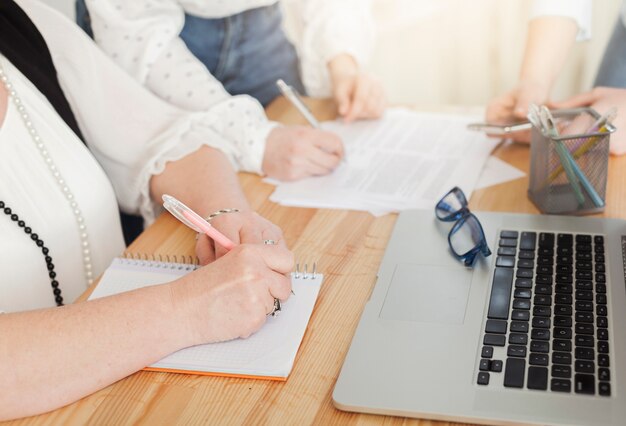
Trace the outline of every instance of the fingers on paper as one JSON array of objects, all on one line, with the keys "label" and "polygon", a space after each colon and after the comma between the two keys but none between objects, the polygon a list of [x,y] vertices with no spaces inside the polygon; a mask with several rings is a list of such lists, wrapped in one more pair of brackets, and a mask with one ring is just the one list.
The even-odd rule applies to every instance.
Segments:
[{"label": "fingers on paper", "polygon": [[268,312],[269,312],[273,309],[274,301],[273,299],[275,298],[283,301],[288,299],[291,293],[291,280],[289,276],[284,274],[274,273],[272,278],[269,283],[269,293],[271,297],[271,307]]}]

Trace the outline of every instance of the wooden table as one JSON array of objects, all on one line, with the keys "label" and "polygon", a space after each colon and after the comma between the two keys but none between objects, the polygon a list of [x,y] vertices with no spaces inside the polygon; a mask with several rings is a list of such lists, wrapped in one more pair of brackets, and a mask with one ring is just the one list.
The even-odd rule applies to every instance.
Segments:
[{"label": "wooden table", "polygon": [[[241,174],[240,180],[253,208],[283,229],[287,242],[301,262],[318,262],[318,270],[325,274],[325,280],[292,372],[287,382],[282,383],[260,380],[224,378],[149,372],[139,372],[71,405],[47,414],[12,422],[6,424],[142,424],[151,425],[192,424],[387,424],[403,424],[424,425],[438,422],[341,412],[332,405],[332,391],[363,308],[375,283],[377,270],[397,215],[388,215],[378,218],[362,212],[281,207],[267,200],[274,187],[264,183],[256,176]],[[168,215],[163,215],[127,249],[131,253],[154,256],[170,254],[193,255],[194,234]],[[538,213],[526,196],[528,179],[524,178],[475,192],[470,203],[472,210],[481,210]],[[626,157],[610,159],[606,217],[626,218],[626,203],[624,187],[626,176]],[[515,144],[499,146],[496,155],[527,173],[529,154],[528,147]],[[268,108],[268,116],[285,123],[302,123],[301,117],[280,99]],[[323,119],[332,119],[336,113],[329,103],[322,101],[308,101],[317,116]]]}]

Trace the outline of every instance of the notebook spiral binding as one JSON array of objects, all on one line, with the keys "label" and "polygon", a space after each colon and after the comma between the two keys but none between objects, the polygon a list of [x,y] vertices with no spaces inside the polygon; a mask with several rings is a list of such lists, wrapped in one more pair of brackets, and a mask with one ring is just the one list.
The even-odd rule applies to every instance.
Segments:
[{"label": "notebook spiral binding", "polygon": [[317,264],[314,261],[311,272],[308,272],[308,264],[304,262],[304,268],[302,272],[300,270],[300,263],[296,263],[296,267],[294,272],[293,274],[296,279],[300,278],[305,279],[315,279],[316,277]]},{"label": "notebook spiral binding", "polygon": [[124,252],[120,259],[123,263],[142,266],[148,266],[157,268],[185,270],[192,271],[199,268],[199,260],[197,257],[190,255],[168,255],[156,254],[140,253]]},{"label": "notebook spiral binding", "polygon": [[[191,255],[169,255],[141,253],[128,252],[124,252],[120,259],[124,263],[132,265],[157,267],[156,268],[185,270],[192,271],[200,267],[198,258]],[[300,269],[300,263],[296,263],[295,271],[293,273],[294,278],[311,279],[315,279],[317,272],[317,264],[315,261],[310,272],[308,270],[308,264],[304,262],[302,272]]]}]

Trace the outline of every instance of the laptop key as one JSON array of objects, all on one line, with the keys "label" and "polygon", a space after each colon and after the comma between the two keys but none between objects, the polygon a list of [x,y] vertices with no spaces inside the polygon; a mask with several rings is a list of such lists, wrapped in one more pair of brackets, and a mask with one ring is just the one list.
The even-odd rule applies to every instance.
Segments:
[{"label": "laptop key", "polygon": [[508,238],[517,239],[519,234],[518,231],[506,230],[502,230],[500,234],[500,237],[503,238]]},{"label": "laptop key", "polygon": [[563,392],[570,393],[571,391],[571,381],[566,379],[552,379],[551,382],[551,391],[558,392]]},{"label": "laptop key", "polygon": [[544,367],[532,366],[528,370],[528,374],[527,387],[530,389],[543,390],[547,390],[548,378],[548,368]]},{"label": "laptop key", "polygon": [[499,247],[497,253],[500,256],[515,256],[517,253],[517,251],[515,247]]},{"label": "laptop key", "polygon": [[564,339],[571,339],[572,335],[572,331],[570,327],[554,327],[554,336],[555,338]]},{"label": "laptop key", "polygon": [[598,354],[598,360],[597,360],[599,368],[600,367],[610,367],[610,360],[608,355],[606,354]]},{"label": "laptop key", "polygon": [[598,353],[607,354],[609,353],[609,342],[607,341],[598,341],[597,344],[597,349]]},{"label": "laptop key", "polygon": [[534,303],[535,305],[544,306],[551,306],[552,304],[552,297],[548,295],[536,295],[534,298]]},{"label": "laptop key", "polygon": [[505,345],[506,337],[505,335],[489,334],[485,334],[483,341],[483,344],[487,346],[503,346]]},{"label": "laptop key", "polygon": [[511,315],[511,319],[513,320],[522,321],[528,321],[530,318],[530,312],[526,310],[513,310]]},{"label": "laptop key", "polygon": [[512,256],[498,256],[496,260],[496,266],[499,267],[504,267],[511,268],[515,266],[515,258]]},{"label": "laptop key", "polygon": [[[530,259],[520,259],[518,262],[518,267],[521,268],[526,268],[530,269],[534,268],[534,261]],[[605,271],[601,271],[599,272],[603,272]]]},{"label": "laptop key", "polygon": [[564,305],[559,304],[555,305],[555,312],[554,310],[555,315],[564,316],[571,316],[573,311],[572,310],[572,306],[570,305]]},{"label": "laptop key", "polygon": [[479,370],[482,371],[489,371],[490,367],[490,360],[486,359],[481,359],[479,366]]},{"label": "laptop key", "polygon": [[490,298],[488,313],[488,319],[498,319],[507,320],[509,311],[511,292],[513,281],[513,270],[509,268],[500,268],[496,267],[494,273]]},{"label": "laptop key", "polygon": [[572,348],[571,340],[558,339],[554,339],[553,342],[553,349],[557,351],[567,352],[571,352]]},{"label": "laptop key", "polygon": [[549,340],[550,338],[550,330],[546,329],[533,329],[531,332],[531,339],[536,340]]},{"label": "laptop key", "polygon": [[521,278],[532,278],[533,276],[533,270],[531,269],[529,269],[519,268],[516,273],[516,277]]},{"label": "laptop key", "polygon": [[530,299],[531,297],[531,291],[528,289],[515,289],[514,292],[514,296],[515,298],[519,298]]},{"label": "laptop key", "polygon": [[529,325],[528,322],[518,321],[512,321],[511,324],[510,328],[511,332],[527,333],[529,329]]},{"label": "laptop key", "polygon": [[527,351],[526,346],[514,345],[509,345],[507,351],[507,355],[510,357],[519,357],[524,358],[526,357],[526,353]]},{"label": "laptop key", "polygon": [[532,340],[530,346],[530,352],[548,353],[549,351],[550,345],[548,341],[536,341]]},{"label": "laptop key", "polygon": [[606,329],[599,328],[597,331],[597,339],[600,340],[608,340],[608,330]]},{"label": "laptop key", "polygon": [[529,363],[530,365],[534,365],[547,366],[548,364],[548,356],[547,354],[535,353],[531,353],[529,357]]},{"label": "laptop key", "polygon": [[518,258],[521,259],[534,259],[535,255],[534,251],[526,250],[520,250],[518,254]]},{"label": "laptop key", "polygon": [[578,346],[585,347],[594,347],[595,341],[596,340],[592,337],[594,336],[586,335],[576,335],[575,338],[575,344],[578,348]]},{"label": "laptop key", "polygon": [[488,358],[488,359],[492,358],[493,354],[493,347],[489,346],[483,346],[481,353],[481,357],[484,358]]},{"label": "laptop key", "polygon": [[571,378],[572,372],[571,366],[565,365],[553,365],[551,369],[551,373],[553,377],[562,378]]},{"label": "laptop key", "polygon": [[525,359],[517,358],[507,358],[506,362],[504,379],[503,383],[505,387],[510,387],[523,388],[524,380],[526,363]]},{"label": "laptop key", "polygon": [[581,360],[576,360],[575,363],[575,372],[578,373],[589,373],[593,374],[595,370],[595,366],[593,361]]},{"label": "laptop key", "polygon": [[513,309],[529,310],[531,304],[529,299],[514,299],[513,304]]},{"label": "laptop key", "polygon": [[552,247],[554,246],[555,238],[555,234],[553,233],[543,233],[543,232],[539,234],[538,245],[538,246],[542,248],[547,247]]},{"label": "laptop key", "polygon": [[526,345],[528,342],[528,334],[512,333],[509,336],[509,344],[522,345]]},{"label": "laptop key", "polygon": [[533,316],[538,317],[551,317],[551,307],[549,306],[534,306],[533,309]]},{"label": "laptop key", "polygon": [[535,245],[537,234],[534,232],[523,232],[521,233],[520,244],[520,249],[523,250],[533,250],[535,249]]},{"label": "laptop key", "polygon": [[593,324],[589,324],[581,323],[575,325],[575,330],[576,334],[580,334],[593,335],[594,333],[594,328]]},{"label": "laptop key", "polygon": [[563,352],[553,352],[552,355],[552,363],[555,364],[571,365],[572,363],[572,357],[571,353]]},{"label": "laptop key", "polygon": [[604,382],[600,382],[598,387],[598,391],[599,395],[604,396],[610,396],[611,394],[611,390],[610,383]]},{"label": "laptop key", "polygon": [[574,389],[576,393],[593,395],[595,392],[595,381],[593,375],[585,374],[575,374],[574,380],[575,384]]},{"label": "laptop key", "polygon": [[477,384],[482,385],[488,385],[489,383],[489,373],[487,372],[480,372],[478,373]]},{"label": "laptop key", "polygon": [[599,368],[598,371],[598,379],[602,381],[610,381],[610,370],[607,368]]},{"label": "laptop key", "polygon": [[532,320],[532,324],[533,328],[538,328],[549,329],[551,325],[551,321],[550,318],[542,317],[534,317]]},{"label": "laptop key", "polygon": [[578,361],[578,359],[585,360],[593,360],[595,357],[595,352],[593,348],[592,348],[579,347],[575,348],[575,356]]},{"label": "laptop key", "polygon": [[493,360],[492,362],[491,360],[490,371],[495,372],[501,372],[503,368],[503,362],[500,360]]},{"label": "laptop key", "polygon": [[486,325],[485,329],[486,333],[505,334],[506,334],[507,328],[507,323],[506,321],[496,320],[490,320],[490,319],[486,321]]},{"label": "laptop key", "polygon": [[517,239],[503,238],[501,238],[498,245],[501,247],[517,247]]}]

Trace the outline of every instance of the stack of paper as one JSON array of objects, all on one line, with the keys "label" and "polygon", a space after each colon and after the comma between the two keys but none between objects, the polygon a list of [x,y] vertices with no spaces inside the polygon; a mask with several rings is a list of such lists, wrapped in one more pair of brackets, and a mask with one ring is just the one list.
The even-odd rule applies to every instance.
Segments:
[{"label": "stack of paper", "polygon": [[417,113],[400,108],[388,110],[382,119],[345,124],[339,121],[323,123],[323,128],[336,133],[342,138],[346,151],[346,160],[330,175],[306,179],[290,183],[279,183],[269,199],[283,205],[320,208],[331,208],[369,211],[375,215],[412,208],[433,208],[436,202],[452,187],[460,186],[469,198],[485,164],[498,140],[487,138],[483,133],[466,130],[467,123],[476,121],[476,117]]}]

